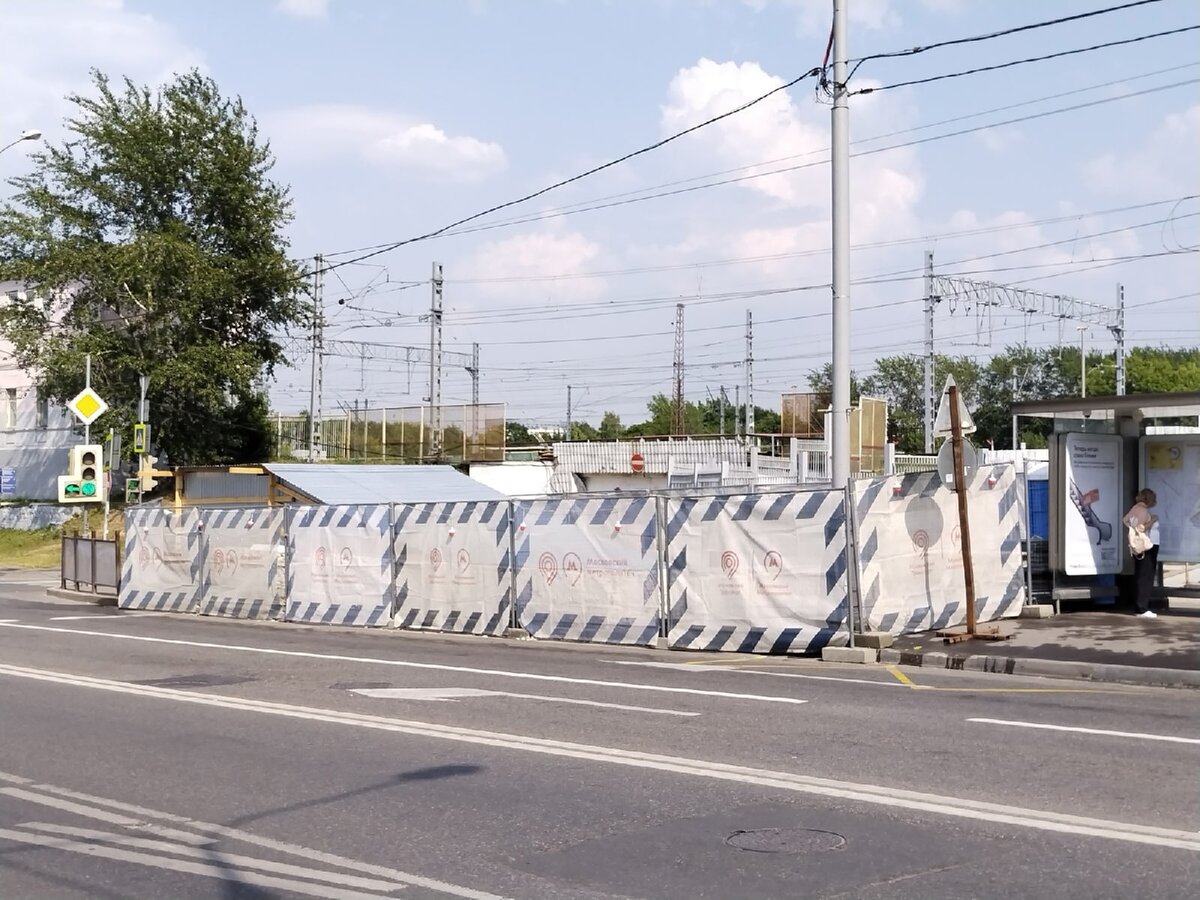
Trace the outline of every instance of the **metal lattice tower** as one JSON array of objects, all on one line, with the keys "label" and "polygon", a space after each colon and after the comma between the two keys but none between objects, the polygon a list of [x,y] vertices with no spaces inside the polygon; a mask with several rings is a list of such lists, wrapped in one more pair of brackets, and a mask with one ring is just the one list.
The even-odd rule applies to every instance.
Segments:
[{"label": "metal lattice tower", "polygon": [[430,319],[431,330],[430,345],[430,430],[431,434],[430,457],[434,460],[440,460],[443,454],[442,399],[442,355],[443,287],[443,269],[440,263],[434,262],[432,266],[432,297]]},{"label": "metal lattice tower", "polygon": [[673,369],[674,376],[673,416],[672,429],[673,435],[682,435],[686,433],[685,399],[684,391],[685,353],[684,309],[684,303],[678,303],[677,307]]},{"label": "metal lattice tower", "polygon": [[1000,308],[1015,311],[1027,316],[1037,315],[1062,321],[1073,320],[1082,324],[1105,328],[1113,334],[1117,344],[1118,394],[1124,393],[1124,337],[1124,290],[1118,286],[1117,306],[1112,307],[1067,296],[954,276],[939,275],[933,270],[933,252],[925,252],[925,361],[924,382],[925,404],[925,447],[927,454],[933,451],[933,420],[937,401],[933,370],[935,353],[933,320],[937,305],[944,301],[957,301],[976,309]]}]

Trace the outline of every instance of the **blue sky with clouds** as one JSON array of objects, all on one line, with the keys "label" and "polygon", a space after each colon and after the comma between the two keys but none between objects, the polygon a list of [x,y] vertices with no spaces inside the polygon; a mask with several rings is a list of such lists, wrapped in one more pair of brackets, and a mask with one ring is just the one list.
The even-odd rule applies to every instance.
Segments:
[{"label": "blue sky with clouds", "polygon": [[[276,176],[291,185],[295,202],[292,250],[305,257],[402,240],[551,183],[745,102],[820,63],[829,29],[830,0],[441,0],[210,0],[203,4],[138,0],[0,0],[0,20],[9,50],[0,62],[0,131],[40,126],[51,141],[62,138],[63,94],[85,87],[90,66],[150,83],[196,65],[247,102],[276,151]],[[670,390],[675,303],[685,302],[689,398],[743,383],[745,311],[755,314],[755,399],[767,407],[829,359],[829,110],[807,81],[753,109],[624,165],[481,221],[461,233],[411,245],[326,276],[330,338],[426,345],[427,284],[432,260],[445,264],[446,349],[482,348],[482,399],[507,402],[510,418],[561,421],[567,384],[574,385],[578,417],[596,421],[607,408],[639,420],[651,393]],[[865,373],[878,355],[921,350],[923,252],[932,248],[938,269],[1108,303],[1125,284],[1131,342],[1200,345],[1200,254],[1200,177],[1200,31],[970,77],[859,96],[852,100],[852,219],[854,367]],[[851,87],[877,86],[1200,24],[1195,0],[1166,1],[1002,39],[863,65]],[[849,0],[851,57],[904,48],[1116,4],[1116,0],[1015,3],[1005,0]],[[1077,343],[1075,326],[997,313],[985,321],[961,308],[938,310],[939,351],[986,356],[1007,343]],[[326,379],[326,403],[417,404],[426,392],[425,371],[377,361],[333,360]],[[307,359],[298,356],[298,370],[280,372],[272,396],[284,413],[307,406]],[[466,372],[450,369],[445,395],[459,401],[470,396]],[[0,178],[22,171],[22,155],[10,150],[0,162]],[[1093,328],[1088,345],[1111,350],[1110,336]]]}]

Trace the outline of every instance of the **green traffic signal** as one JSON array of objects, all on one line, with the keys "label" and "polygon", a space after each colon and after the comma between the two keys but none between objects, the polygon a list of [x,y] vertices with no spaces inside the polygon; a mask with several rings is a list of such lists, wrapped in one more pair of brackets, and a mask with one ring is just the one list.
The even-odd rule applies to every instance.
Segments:
[{"label": "green traffic signal", "polygon": [[[81,493],[81,486],[77,483],[70,483],[65,486],[65,493],[69,495],[76,495]],[[93,494],[94,492],[94,486],[93,488]]]},{"label": "green traffic signal", "polygon": [[96,484],[91,481],[83,482],[82,489],[82,494],[85,496],[94,496],[96,493]]}]

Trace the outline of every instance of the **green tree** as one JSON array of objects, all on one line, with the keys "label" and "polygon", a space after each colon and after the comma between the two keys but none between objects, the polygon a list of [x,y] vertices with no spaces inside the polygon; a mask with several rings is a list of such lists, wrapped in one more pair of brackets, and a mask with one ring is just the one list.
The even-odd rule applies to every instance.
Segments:
[{"label": "green tree", "polygon": [[[900,453],[922,453],[924,446],[924,359],[918,355],[906,354],[876,360],[874,372],[863,380],[861,387],[863,394],[888,400],[889,438],[895,441]],[[977,405],[980,380],[980,366],[970,357],[955,357],[935,356],[935,391],[940,392],[947,375],[953,375],[968,407],[974,409]]]},{"label": "green tree", "polygon": [[598,434],[599,438],[605,440],[614,440],[619,438],[623,435],[623,430],[619,416],[614,411],[606,411],[603,416],[599,427]]},{"label": "green tree", "polygon": [[509,421],[505,425],[505,444],[510,447],[529,447],[539,445],[541,442],[534,438],[527,426],[519,422]]},{"label": "green tree", "polygon": [[263,381],[285,357],[277,335],[302,319],[296,293],[303,283],[299,266],[289,261],[283,229],[292,217],[287,188],[269,180],[274,158],[241,100],[222,97],[215,82],[192,70],[155,91],[125,80],[120,86],[93,71],[93,94],[67,97],[75,110],[67,122],[69,139],[32,155],[33,172],[10,180],[15,196],[0,209],[0,277],[22,281],[47,300],[44,310],[27,303],[0,310],[0,332],[12,342],[17,363],[33,372],[43,395],[62,402],[83,387],[85,354],[93,358],[93,385],[113,408],[99,424],[126,429],[134,416],[140,373],[148,374],[154,436],[175,463],[226,463],[266,459],[270,437]]}]

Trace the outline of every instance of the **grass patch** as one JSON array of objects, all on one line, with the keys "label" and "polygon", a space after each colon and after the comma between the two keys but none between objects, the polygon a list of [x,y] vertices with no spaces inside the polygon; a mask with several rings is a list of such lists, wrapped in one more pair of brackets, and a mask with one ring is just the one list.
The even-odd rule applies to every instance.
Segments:
[{"label": "grass patch", "polygon": [[53,527],[37,530],[0,529],[0,566],[20,568],[59,568],[61,558],[61,529]]}]

